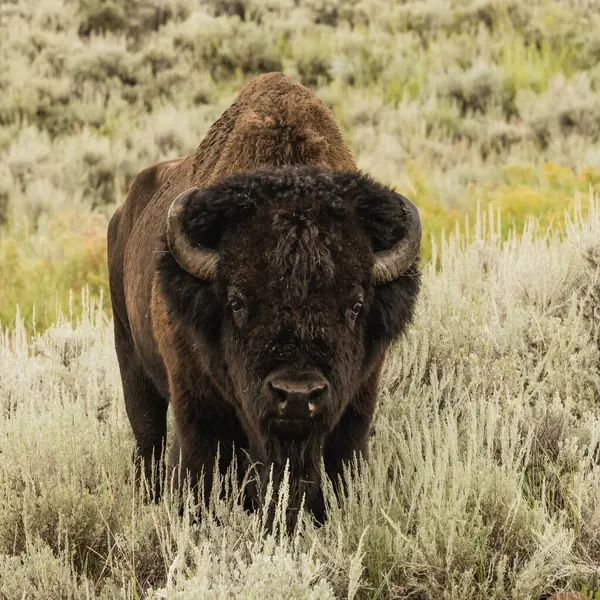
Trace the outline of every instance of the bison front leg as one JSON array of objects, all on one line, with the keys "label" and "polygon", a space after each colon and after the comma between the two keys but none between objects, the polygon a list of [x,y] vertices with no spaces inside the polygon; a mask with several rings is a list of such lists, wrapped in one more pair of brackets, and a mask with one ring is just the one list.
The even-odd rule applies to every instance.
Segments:
[{"label": "bison front leg", "polygon": [[238,459],[242,449],[248,444],[233,411],[224,401],[209,394],[199,394],[180,389],[172,392],[172,407],[175,425],[175,438],[171,463],[174,470],[181,475],[176,482],[180,492],[186,480],[190,482],[196,501],[203,500],[204,504],[208,505],[213,484],[214,469],[218,458],[218,473],[224,476],[232,463],[235,448]]},{"label": "bison front leg", "polygon": [[166,444],[167,416],[168,402],[159,394],[150,378],[146,373],[136,352],[129,332],[115,313],[114,319],[115,345],[123,388],[126,410],[135,439],[134,461],[135,465],[136,481],[140,481],[143,476],[150,490],[151,498],[156,502],[160,496],[160,476],[164,462],[164,449]]},{"label": "bison front leg", "polygon": [[188,480],[194,493],[196,501],[202,500],[206,506],[209,500],[213,482],[213,474],[217,457],[219,457],[219,473],[224,474],[232,458],[232,453],[226,444],[219,444],[222,440],[210,423],[191,422],[185,427],[178,427],[175,436],[174,445],[172,451],[172,467],[177,474],[176,487],[181,491],[186,480]]},{"label": "bison front leg", "polygon": [[347,408],[339,422],[327,438],[324,449],[324,463],[326,472],[333,485],[337,497],[343,492],[344,483],[343,474],[345,465],[349,465],[355,458],[366,458],[367,452],[367,444],[373,419],[373,413],[377,399],[379,376],[379,368],[371,378],[364,383],[359,392]]},{"label": "bison front leg", "polygon": [[344,465],[348,465],[356,458],[366,457],[367,451],[367,442],[369,434],[371,421],[349,407],[336,427],[327,439],[324,451],[324,460],[326,473],[333,483],[335,491],[339,491],[339,479],[343,474]]}]

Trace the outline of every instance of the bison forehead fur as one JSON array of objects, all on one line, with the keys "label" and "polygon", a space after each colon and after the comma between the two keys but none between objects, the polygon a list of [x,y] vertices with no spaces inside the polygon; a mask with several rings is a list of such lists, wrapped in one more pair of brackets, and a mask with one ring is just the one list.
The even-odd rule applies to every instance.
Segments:
[{"label": "bison forehead fur", "polygon": [[160,456],[166,437],[166,406],[172,405],[175,429],[173,455],[205,495],[211,489],[214,461],[222,474],[236,457],[239,464],[257,463],[260,486],[249,495],[259,501],[269,470],[274,467],[275,483],[281,480],[286,460],[290,465],[290,512],[298,508],[302,499],[317,518],[324,518],[319,482],[321,460],[329,477],[335,480],[355,453],[365,454],[385,351],[410,323],[419,290],[418,248],[421,224],[406,198],[359,172],[329,109],[313,93],[282,74],[266,74],[249,82],[191,155],[154,165],[140,173],[108,226],[108,257],[116,346],[127,411],[136,441],[136,463],[148,480],[157,473],[152,458]]}]

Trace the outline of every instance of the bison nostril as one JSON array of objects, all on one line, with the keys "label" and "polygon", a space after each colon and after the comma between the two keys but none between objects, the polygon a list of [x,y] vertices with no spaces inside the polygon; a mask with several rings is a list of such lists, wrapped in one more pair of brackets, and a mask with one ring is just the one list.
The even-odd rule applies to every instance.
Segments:
[{"label": "bison nostril", "polygon": [[292,419],[303,419],[315,417],[322,409],[322,404],[324,393],[328,388],[328,382],[321,377],[315,377],[309,374],[300,374],[292,377],[276,376],[267,381],[267,387],[272,403],[272,408],[279,416]]},{"label": "bison nostril", "polygon": [[268,387],[273,397],[279,400],[284,403],[287,399],[287,391],[282,387],[273,384],[273,382],[269,382]]},{"label": "bison nostril", "polygon": [[313,402],[320,398],[326,386],[324,385],[320,385],[320,386],[312,390],[309,395],[309,402]]},{"label": "bison nostril", "polygon": [[285,413],[288,403],[287,399],[288,395],[286,391],[280,387],[275,385],[271,382],[268,382],[268,388],[274,399],[277,411],[281,416]]},{"label": "bison nostril", "polygon": [[325,385],[317,387],[319,388],[312,390],[309,395],[308,404],[309,411],[311,417],[315,415],[318,411],[319,407],[318,403],[320,398],[321,398],[326,387]]}]

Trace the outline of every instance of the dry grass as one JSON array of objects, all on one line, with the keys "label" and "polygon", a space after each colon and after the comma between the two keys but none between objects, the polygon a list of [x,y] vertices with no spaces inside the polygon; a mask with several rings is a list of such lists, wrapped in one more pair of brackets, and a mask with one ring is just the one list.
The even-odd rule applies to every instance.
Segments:
[{"label": "dry grass", "polygon": [[496,218],[479,217],[473,238],[451,235],[436,252],[442,269],[427,266],[416,323],[388,359],[368,470],[353,482],[348,499],[338,506],[333,500],[327,525],[318,530],[307,520],[296,537],[267,536],[257,515],[246,514],[236,503],[236,489],[225,479],[226,497],[215,499],[199,523],[189,502],[183,519],[169,497],[157,506],[143,505],[131,479],[132,438],[124,410],[112,340],[111,322],[84,297],[84,317],[64,319],[29,341],[23,325],[5,331],[0,344],[0,556],[0,589],[5,599],[112,598],[358,598],[535,599],[554,590],[600,588],[600,421],[599,410],[600,203],[593,199],[576,208],[565,235],[535,233],[531,223],[522,234],[502,243]]}]

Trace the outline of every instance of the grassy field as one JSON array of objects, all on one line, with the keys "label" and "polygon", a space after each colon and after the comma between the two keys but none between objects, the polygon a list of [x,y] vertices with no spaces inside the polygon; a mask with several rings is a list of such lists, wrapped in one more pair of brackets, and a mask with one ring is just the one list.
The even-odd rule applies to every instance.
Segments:
[{"label": "grassy field", "polygon": [[[600,41],[600,4],[584,0],[301,0],[11,0],[0,4],[0,600],[124,598],[373,599],[537,599],[559,589],[581,590],[600,600]],[[306,521],[295,538],[265,535],[259,518],[241,511],[233,488],[196,522],[191,504],[182,518],[167,497],[159,506],[145,506],[131,479],[132,436],[125,413],[114,351],[107,289],[106,224],[137,172],[154,161],[190,153],[247,79],[269,70],[282,70],[314,89],[332,108],[361,167],[417,202],[424,222],[424,288],[414,326],[388,358],[369,466],[342,506],[332,505],[329,523],[319,530]]]},{"label": "grassy field", "polygon": [[168,497],[158,506],[143,505],[131,477],[132,434],[125,414],[109,322],[102,310],[83,299],[86,310],[80,319],[66,318],[29,340],[23,324],[5,332],[0,342],[0,596],[3,600],[83,598],[264,599],[538,599],[558,589],[600,589],[600,347],[600,201],[585,202],[572,219],[565,235],[534,235],[530,226],[522,238],[502,242],[494,219],[481,218],[470,241],[452,235],[436,252],[442,268],[425,267],[423,292],[415,324],[387,360],[368,469],[352,483],[350,497],[339,506],[333,500],[329,520],[321,530],[306,521],[295,539],[264,535],[259,517],[245,513],[237,503],[236,489],[225,480],[226,498],[214,501],[198,524],[190,505],[182,519]]}]

